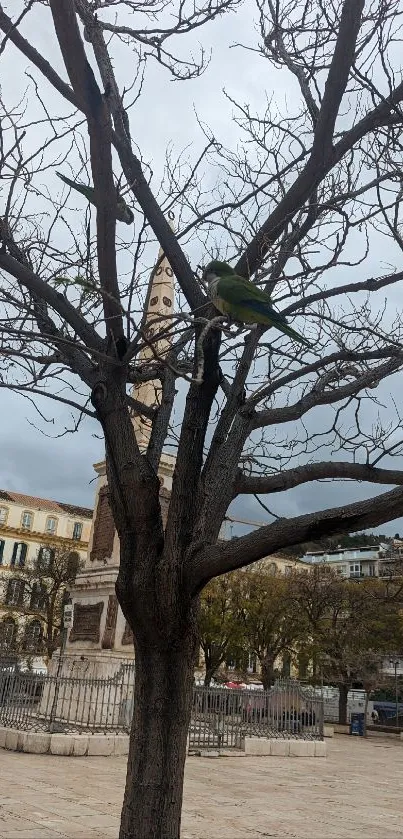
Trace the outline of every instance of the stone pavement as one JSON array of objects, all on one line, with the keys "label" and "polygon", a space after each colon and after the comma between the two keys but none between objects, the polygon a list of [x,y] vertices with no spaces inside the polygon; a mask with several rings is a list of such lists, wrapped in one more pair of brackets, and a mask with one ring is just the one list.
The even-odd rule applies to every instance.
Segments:
[{"label": "stone pavement", "polygon": [[[327,759],[266,757],[189,757],[187,761],[182,832],[183,839],[256,839],[266,837],[305,839],[396,839],[403,836],[403,742],[379,739],[365,740],[340,736],[329,742]],[[17,753],[0,750],[0,838],[8,839],[116,839],[124,785],[126,757],[63,757]]]}]

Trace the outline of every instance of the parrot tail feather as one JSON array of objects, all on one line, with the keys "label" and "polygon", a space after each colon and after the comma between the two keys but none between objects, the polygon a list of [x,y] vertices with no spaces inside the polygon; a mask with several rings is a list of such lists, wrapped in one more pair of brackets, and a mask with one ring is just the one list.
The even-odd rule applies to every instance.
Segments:
[{"label": "parrot tail feather", "polygon": [[67,185],[71,188],[77,191],[81,194],[85,196],[90,203],[94,204],[94,191],[92,187],[76,182],[65,176],[61,172],[56,172],[59,178]]},{"label": "parrot tail feather", "polygon": [[312,348],[312,344],[303,336],[296,331],[289,325],[285,316],[271,307],[268,303],[259,300],[255,300],[249,304],[252,309],[258,313],[267,317],[268,325],[271,325],[298,342],[308,347]]},{"label": "parrot tail feather", "polygon": [[292,338],[298,343],[302,344],[307,347],[312,348],[312,343],[307,339],[291,327],[288,324],[285,319],[277,327],[287,335]]}]

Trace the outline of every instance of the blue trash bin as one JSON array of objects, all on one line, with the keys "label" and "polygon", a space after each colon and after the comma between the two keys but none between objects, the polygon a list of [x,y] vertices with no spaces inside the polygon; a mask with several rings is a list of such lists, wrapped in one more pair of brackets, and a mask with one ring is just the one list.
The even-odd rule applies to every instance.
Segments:
[{"label": "blue trash bin", "polygon": [[351,713],[350,730],[350,735],[364,736],[364,727],[365,713]]}]

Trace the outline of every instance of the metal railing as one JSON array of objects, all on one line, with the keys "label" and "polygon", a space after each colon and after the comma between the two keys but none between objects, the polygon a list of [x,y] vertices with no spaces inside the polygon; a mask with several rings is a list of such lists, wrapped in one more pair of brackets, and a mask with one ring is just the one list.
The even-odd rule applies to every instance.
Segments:
[{"label": "metal railing", "polygon": [[323,740],[323,700],[308,688],[303,687],[292,679],[277,681],[270,690],[245,690],[199,687],[194,689],[192,714],[189,732],[189,748],[242,748],[244,736],[254,736],[275,738]]},{"label": "metal railing", "polygon": [[123,663],[112,677],[103,679],[48,675],[19,671],[16,666],[0,667],[0,725],[30,731],[93,733],[128,732],[130,728],[133,703],[134,679],[134,663]]},{"label": "metal railing", "polygon": [[[110,733],[129,732],[132,718],[134,698],[134,663],[123,662],[112,677],[101,679],[78,676],[40,674],[27,671],[21,672],[15,664],[0,667],[0,725],[27,731],[71,733]],[[314,739],[323,739],[323,700],[307,688],[292,680],[283,680],[276,683],[269,691],[194,687],[191,720],[189,731],[189,748],[242,748],[244,736]]]}]

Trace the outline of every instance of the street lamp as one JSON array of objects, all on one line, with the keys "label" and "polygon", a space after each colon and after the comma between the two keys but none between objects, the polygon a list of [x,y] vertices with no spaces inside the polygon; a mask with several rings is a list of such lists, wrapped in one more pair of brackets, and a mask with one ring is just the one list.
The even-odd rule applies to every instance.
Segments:
[{"label": "street lamp", "polygon": [[399,701],[398,698],[398,678],[397,673],[399,662],[399,660],[394,659],[396,660],[390,660],[390,664],[394,667],[395,683],[395,694],[396,716],[396,726],[398,726]]}]

